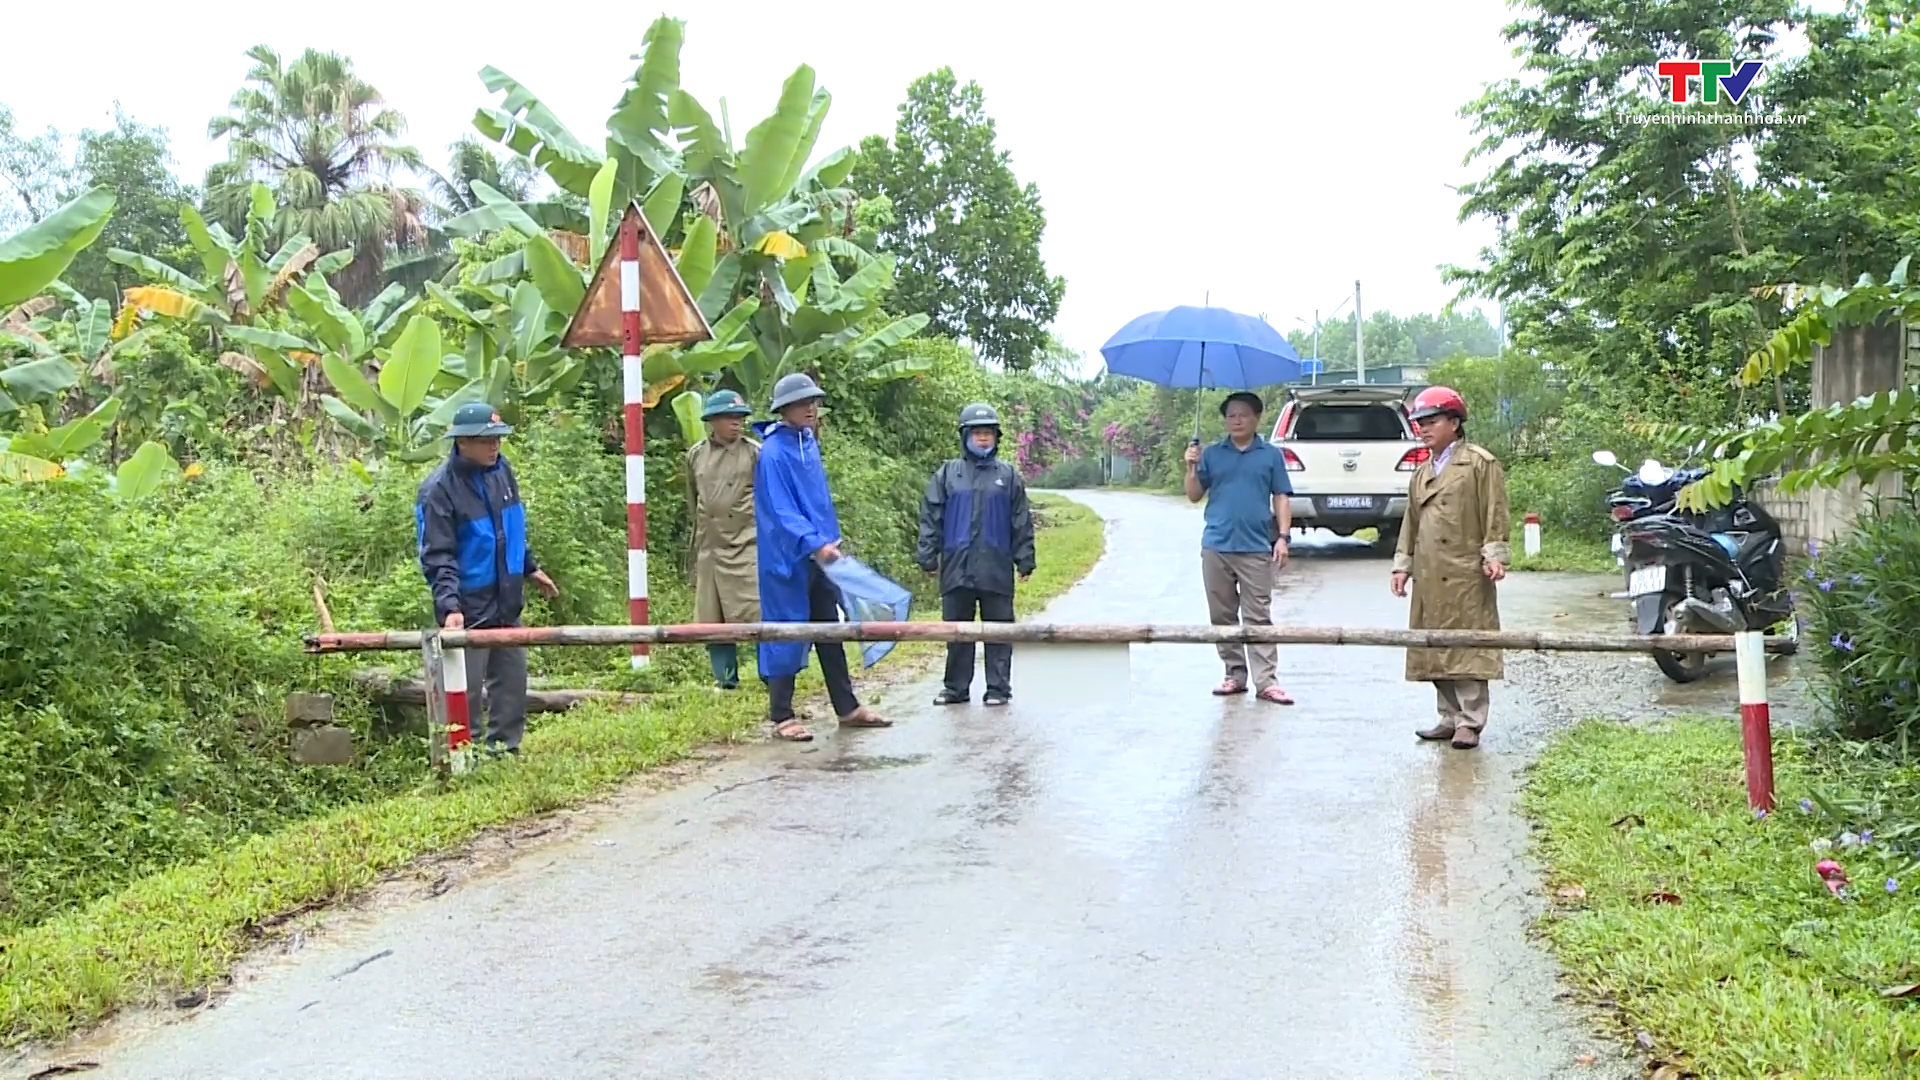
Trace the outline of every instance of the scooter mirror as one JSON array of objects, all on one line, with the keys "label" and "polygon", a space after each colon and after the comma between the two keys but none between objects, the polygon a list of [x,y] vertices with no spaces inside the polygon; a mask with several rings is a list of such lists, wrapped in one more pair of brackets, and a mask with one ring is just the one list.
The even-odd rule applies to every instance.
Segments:
[{"label": "scooter mirror", "polygon": [[1647,459],[1638,470],[1638,477],[1644,484],[1660,484],[1670,475],[1663,465],[1656,459]]},{"label": "scooter mirror", "polygon": [[1608,450],[1598,450],[1592,453],[1591,458],[1596,464],[1605,467],[1615,467],[1619,464],[1615,454]]}]

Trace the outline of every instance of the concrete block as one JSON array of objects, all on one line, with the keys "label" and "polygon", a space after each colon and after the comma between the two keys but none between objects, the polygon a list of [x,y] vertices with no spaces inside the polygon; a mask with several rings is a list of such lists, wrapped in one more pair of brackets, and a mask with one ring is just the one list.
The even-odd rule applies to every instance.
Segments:
[{"label": "concrete block", "polygon": [[345,727],[331,726],[297,728],[291,732],[291,759],[295,764],[307,766],[334,766],[351,764],[356,756],[351,731]]},{"label": "concrete block", "polygon": [[333,699],[331,694],[296,692],[288,695],[286,701],[286,721],[289,728],[303,728],[331,724],[334,718]]}]

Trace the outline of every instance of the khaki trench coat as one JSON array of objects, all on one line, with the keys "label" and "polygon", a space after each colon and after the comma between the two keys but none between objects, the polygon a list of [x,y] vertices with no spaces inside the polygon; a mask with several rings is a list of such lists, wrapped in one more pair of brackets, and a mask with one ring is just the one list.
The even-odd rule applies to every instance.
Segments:
[{"label": "khaki trench coat", "polygon": [[753,495],[753,480],[760,444],[744,436],[725,448],[704,440],[687,451],[687,465],[689,518],[693,524],[693,560],[695,575],[695,619],[704,623],[748,623],[760,621],[757,569],[757,539]]},{"label": "khaki trench coat", "polygon": [[[1410,480],[1408,502],[1392,569],[1412,576],[1410,627],[1414,629],[1500,629],[1496,586],[1484,574],[1485,561],[1510,562],[1509,507],[1503,469],[1493,454],[1477,445],[1457,442],[1446,466],[1436,478],[1430,461],[1419,466]],[[1504,652],[1496,649],[1410,649],[1405,650],[1407,681],[1469,680],[1504,679]]]}]

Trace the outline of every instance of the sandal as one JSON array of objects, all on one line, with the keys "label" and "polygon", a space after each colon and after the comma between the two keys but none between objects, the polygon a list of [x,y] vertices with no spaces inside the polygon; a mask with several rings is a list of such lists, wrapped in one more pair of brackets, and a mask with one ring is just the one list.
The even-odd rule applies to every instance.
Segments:
[{"label": "sandal", "polygon": [[1295,704],[1294,700],[1278,685],[1274,685],[1261,690],[1257,695],[1258,700],[1265,702],[1286,706]]},{"label": "sandal", "polygon": [[1231,696],[1246,693],[1248,688],[1243,684],[1231,679],[1227,679],[1213,689],[1212,694],[1216,696]]},{"label": "sandal", "polygon": [[849,714],[839,717],[839,726],[858,728],[885,728],[893,726],[893,722],[880,716],[865,706],[861,706]]},{"label": "sandal", "polygon": [[783,741],[808,742],[814,740],[814,735],[796,718],[791,718],[776,724],[773,734],[775,738]]}]

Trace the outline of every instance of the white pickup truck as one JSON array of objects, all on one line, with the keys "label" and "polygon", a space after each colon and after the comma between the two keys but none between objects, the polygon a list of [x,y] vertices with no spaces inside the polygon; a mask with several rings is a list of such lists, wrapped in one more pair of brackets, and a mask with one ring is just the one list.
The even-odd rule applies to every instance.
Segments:
[{"label": "white pickup truck", "polygon": [[1414,386],[1350,384],[1292,387],[1278,415],[1270,441],[1283,450],[1293,488],[1292,523],[1298,529],[1323,528],[1345,537],[1364,527],[1379,530],[1379,548],[1390,553],[1397,541],[1411,475],[1431,452],[1414,436],[1406,404],[1422,387]]}]

